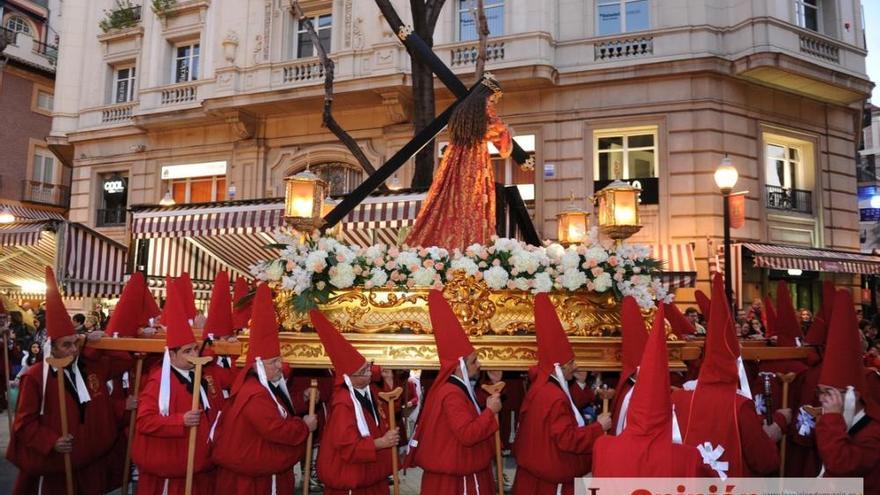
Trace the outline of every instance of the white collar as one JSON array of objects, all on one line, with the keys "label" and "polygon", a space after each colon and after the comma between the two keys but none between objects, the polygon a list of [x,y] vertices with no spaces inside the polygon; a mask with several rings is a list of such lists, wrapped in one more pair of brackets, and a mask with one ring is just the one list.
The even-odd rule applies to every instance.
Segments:
[{"label": "white collar", "polygon": [[185,370],[173,365],[170,366],[181,375],[189,382],[191,382],[192,378],[190,377],[190,373],[195,371],[193,370]]}]

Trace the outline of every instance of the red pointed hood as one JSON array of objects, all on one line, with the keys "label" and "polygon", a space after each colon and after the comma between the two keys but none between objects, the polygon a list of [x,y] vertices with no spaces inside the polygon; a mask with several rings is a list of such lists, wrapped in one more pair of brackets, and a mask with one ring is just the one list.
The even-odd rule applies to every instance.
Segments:
[{"label": "red pointed hood", "polygon": [[[183,301],[179,292],[176,288],[168,291],[163,316],[163,321],[166,326],[166,346],[170,349],[177,348],[196,342],[185,311]],[[174,287],[173,281],[168,287]]]},{"label": "red pointed hood", "polygon": [[186,315],[188,319],[194,319],[197,314],[193,285],[190,276],[187,272],[183,272],[180,277],[176,280],[182,299]]},{"label": "red pointed hood", "polygon": [[858,334],[858,322],[851,295],[847,290],[841,289],[836,292],[834,304],[834,317],[831,322],[820,376],[818,384],[844,389],[848,386],[853,386],[856,390],[864,395],[865,391],[863,356],[861,341]]},{"label": "red pointed hood", "polygon": [[233,297],[232,301],[233,307],[233,328],[238,329],[247,328],[251,317],[251,313],[253,302],[251,301],[245,304],[240,304],[241,300],[248,295],[250,288],[247,281],[242,277],[238,277],[235,281],[233,292]]},{"label": "red pointed hood", "polygon": [[688,319],[683,315],[678,306],[673,303],[664,303],[662,307],[664,311],[665,317],[670,323],[673,333],[680,339],[684,338],[687,335],[692,335],[695,333],[695,329]]},{"label": "red pointed hood", "polygon": [[625,435],[654,438],[664,443],[671,443],[672,427],[672,403],[670,393],[670,382],[664,320],[664,310],[661,306],[656,313],[651,335],[649,336],[640,366],[639,376],[632,395],[627,413]]},{"label": "red pointed hood", "polygon": [[258,356],[263,360],[270,359],[280,356],[279,327],[272,298],[271,290],[266,283],[262,283],[258,286],[254,301],[254,310],[250,328],[245,369],[251,368]]},{"label": "red pointed hood", "polygon": [[718,303],[713,305],[713,312],[709,324],[704,349],[704,356],[699,375],[698,382],[702,384],[719,384],[730,385],[735,393],[739,379],[737,361],[740,355],[740,345],[735,330],[724,290],[724,283],[721,275],[716,275],[713,280],[712,300]]},{"label": "red pointed hood", "polygon": [[782,346],[792,347],[796,346],[798,341],[803,342],[803,332],[787,285],[785,281],[780,280],[777,285],[777,314],[776,325],[777,345]]},{"label": "red pointed hood", "polygon": [[574,359],[575,355],[561,322],[549,297],[546,293],[538,293],[535,298],[534,315],[535,319],[538,361],[538,365],[541,371],[553,374],[556,364],[562,365]]},{"label": "red pointed hood", "polygon": [[51,267],[45,267],[46,297],[45,321],[48,337],[52,339],[56,339],[67,336],[75,335],[74,325],[64,305],[57,283],[54,272]]},{"label": "red pointed hood", "polygon": [[778,317],[771,298],[768,294],[763,297],[763,305],[764,309],[763,314],[763,323],[765,327],[765,337],[768,338],[778,334]]},{"label": "red pointed hood", "polygon": [[[828,323],[821,317],[815,317],[813,320],[805,338],[805,343],[808,345],[821,346],[825,346],[827,342],[828,332]],[[831,312],[829,308],[829,314]]]},{"label": "red pointed hood", "polygon": [[643,316],[642,318],[641,310],[636,300],[631,296],[627,296],[623,298],[622,306],[621,325],[622,335],[621,352],[622,370],[620,383],[624,382],[636,369],[640,363],[648,336]]},{"label": "red pointed hood", "polygon": [[209,308],[208,315],[204,330],[205,334],[211,333],[216,337],[231,335],[233,331],[232,303],[231,301],[229,277],[226,271],[219,271],[216,276],[214,281]]},{"label": "red pointed hood", "polygon": [[711,301],[702,290],[695,290],[695,297],[696,301],[701,313],[706,321],[709,321],[710,317],[711,309]]},{"label": "red pointed hood", "polygon": [[142,272],[134,272],[125,285],[108,324],[108,334],[113,335],[115,332],[120,337],[136,337],[142,320],[141,316],[143,312],[146,283]]},{"label": "red pointed hood", "polygon": [[436,290],[430,290],[428,300],[433,333],[437,349],[437,353],[441,364],[441,368],[450,365],[457,366],[459,358],[468,356],[475,351],[458,319],[453,310],[440,291]]},{"label": "red pointed hood", "polygon": [[830,322],[836,292],[836,288],[834,282],[826,279],[822,284],[822,300],[818,316],[822,317],[826,322]]},{"label": "red pointed hood", "polygon": [[149,320],[160,316],[162,312],[157,303],[153,295],[145,282],[144,286],[143,303],[142,310],[139,323],[141,327],[149,325]]},{"label": "red pointed hood", "polygon": [[351,376],[356,372],[366,363],[366,359],[356,350],[321,312],[315,309],[310,312],[310,318],[323,346],[333,365],[335,372],[335,380],[337,384],[343,383],[344,375]]}]

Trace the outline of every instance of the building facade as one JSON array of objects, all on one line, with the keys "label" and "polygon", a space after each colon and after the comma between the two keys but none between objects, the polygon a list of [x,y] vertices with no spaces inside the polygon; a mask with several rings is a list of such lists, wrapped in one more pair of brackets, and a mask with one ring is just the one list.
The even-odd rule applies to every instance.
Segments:
[{"label": "building facade", "polygon": [[[573,200],[581,206],[612,178],[638,182],[642,189],[642,230],[634,239],[656,243],[691,243],[697,257],[699,285],[705,286],[722,232],[722,201],[712,175],[726,154],[741,174],[736,190],[747,191],[745,226],[733,232],[735,240],[847,251],[859,250],[859,224],[854,163],[864,101],[872,86],[866,75],[863,20],[859,0],[776,0],[765,2],[722,0],[486,0],[490,31],[486,64],[506,89],[498,111],[537,162],[535,174],[525,174],[507,160],[496,160],[497,182],[519,185],[541,237],[555,238],[557,214]],[[135,6],[125,25],[104,31],[98,23],[114,5],[110,0],[89,0],[63,14],[56,103],[50,141],[59,156],[68,156],[73,167],[70,217],[116,239],[128,243],[127,205],[159,202],[166,195],[181,203],[281,196],[284,177],[310,166],[330,179],[337,193],[352,189],[365,177],[345,148],[321,124],[323,73],[314,48],[287,0],[227,2],[196,0],[162,2],[162,10]],[[335,116],[359,143],[374,166],[380,165],[411,138],[410,58],[372,1],[311,0],[300,2],[336,64]],[[469,0],[449,0],[440,15],[434,37],[434,51],[459,77],[472,80],[476,44]],[[830,276],[842,283],[855,283],[851,274],[816,273],[800,280],[783,270],[743,269],[738,297],[745,301],[765,291],[775,277],[790,277],[797,286],[798,305],[815,306],[817,279]],[[452,102],[450,93],[437,81],[438,113]],[[393,180],[408,184],[413,170],[406,166]],[[408,2],[394,1],[405,23],[409,19]],[[679,290],[679,301],[693,301],[692,290]],[[438,156],[444,140],[442,133],[435,145]]]}]

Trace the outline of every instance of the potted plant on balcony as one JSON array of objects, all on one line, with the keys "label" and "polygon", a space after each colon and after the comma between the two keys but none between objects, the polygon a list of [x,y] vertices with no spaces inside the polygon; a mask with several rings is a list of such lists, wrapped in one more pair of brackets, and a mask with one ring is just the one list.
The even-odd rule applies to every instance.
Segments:
[{"label": "potted plant on balcony", "polygon": [[109,10],[104,10],[105,18],[99,21],[99,27],[105,33],[115,30],[119,30],[136,26],[139,22],[141,18],[140,6],[132,4],[130,0],[115,0],[115,7]]}]

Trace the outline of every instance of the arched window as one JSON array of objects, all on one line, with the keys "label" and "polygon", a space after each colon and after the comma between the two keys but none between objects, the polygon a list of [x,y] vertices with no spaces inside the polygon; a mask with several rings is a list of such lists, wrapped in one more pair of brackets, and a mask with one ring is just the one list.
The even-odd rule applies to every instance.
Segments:
[{"label": "arched window", "polygon": [[312,172],[319,176],[329,184],[329,195],[340,195],[349,193],[357,187],[363,180],[363,172],[359,169],[345,163],[339,162],[326,162],[311,167]]},{"label": "arched window", "polygon": [[12,16],[7,19],[6,24],[6,28],[14,32],[19,32],[30,35],[31,33],[31,28],[29,23],[23,18],[19,16]]}]

